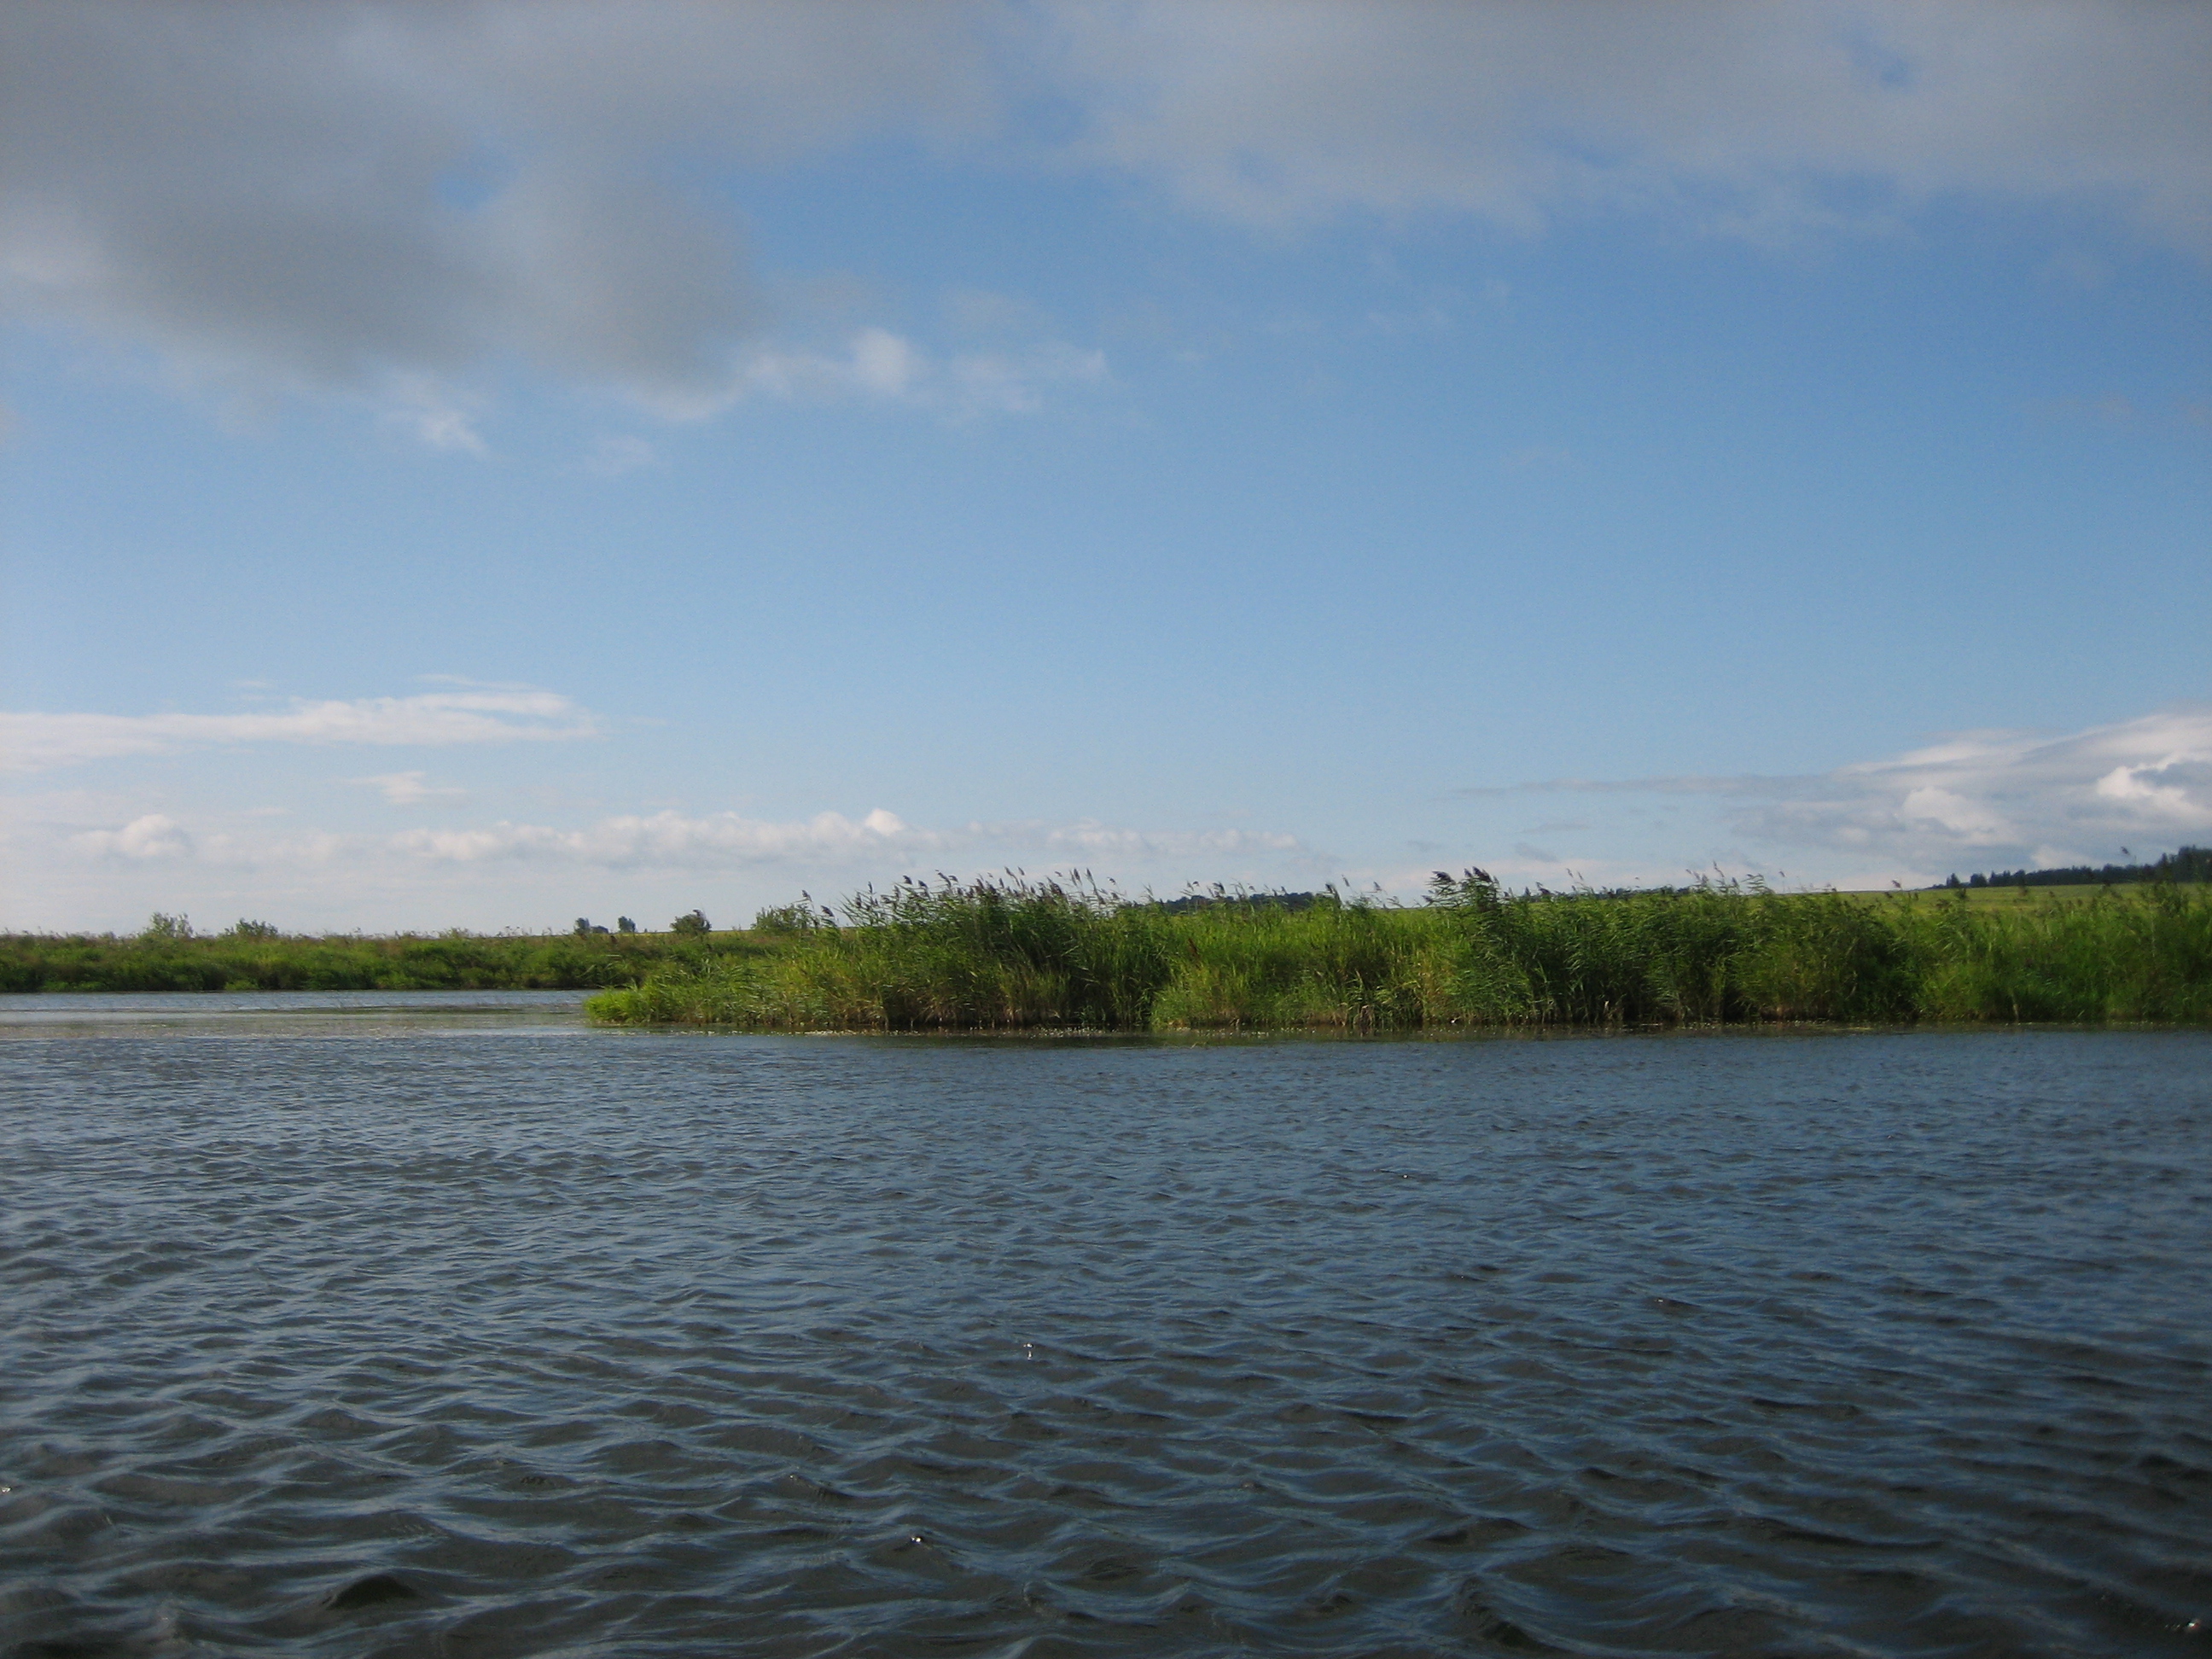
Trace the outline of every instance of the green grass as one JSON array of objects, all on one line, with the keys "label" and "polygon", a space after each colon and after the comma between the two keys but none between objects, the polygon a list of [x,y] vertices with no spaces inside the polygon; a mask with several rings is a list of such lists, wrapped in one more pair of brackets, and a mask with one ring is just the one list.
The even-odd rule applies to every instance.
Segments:
[{"label": "green grass", "polygon": [[842,924],[800,927],[776,948],[717,954],[590,999],[592,1017],[612,1024],[705,1024],[752,1029],[853,1030],[1407,1029],[1910,1021],[2203,1022],[2212,1018],[2212,895],[2170,884],[2011,903],[1954,895],[1779,894],[1726,884],[1629,894],[1511,896],[1471,876],[1413,908],[1329,901],[1300,910],[1237,902],[1171,913],[1078,884],[1046,882],[909,883],[851,900]]},{"label": "green grass", "polygon": [[599,988],[636,983],[655,970],[703,965],[775,947],[739,935],[611,934],[326,936],[281,935],[250,927],[216,935],[0,935],[0,991],[202,992],[263,990]]},{"label": "green grass", "polygon": [[2154,902],[2157,894],[2175,889],[2200,897],[2212,895],[2212,884],[2141,882],[2100,887],[2092,884],[2011,885],[1855,892],[1844,896],[1855,899],[1920,904],[1964,902],[1972,907],[2016,907],[2078,902],[2094,896],[2103,895],[2116,902]]}]

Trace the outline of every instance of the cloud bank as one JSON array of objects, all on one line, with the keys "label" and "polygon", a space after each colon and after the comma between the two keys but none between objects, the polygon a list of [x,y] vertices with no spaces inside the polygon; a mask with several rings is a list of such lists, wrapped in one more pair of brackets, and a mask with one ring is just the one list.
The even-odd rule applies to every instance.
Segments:
[{"label": "cloud bank", "polygon": [[[112,795],[0,797],[0,866],[17,877],[6,922],[82,927],[88,906],[112,909],[127,894],[164,909],[220,891],[233,903],[287,902],[356,926],[365,912],[383,927],[407,906],[437,917],[494,902],[573,915],[578,895],[657,889],[772,896],[806,881],[842,889],[909,872],[1089,868],[1109,878],[1177,890],[1194,878],[1311,888],[1343,873],[1336,858],[1288,830],[1153,829],[1088,820],[1029,819],[918,825],[886,809],[771,819],[734,811],[616,813],[572,824],[501,818],[383,830],[288,827],[286,813],[192,811]],[[1561,794],[1710,800],[1716,829],[1755,851],[1743,861],[1851,884],[1900,877],[1921,884],[1954,872],[2148,857],[2184,843],[2212,844],[2212,705],[2188,705],[2067,734],[1969,732],[1893,757],[1802,776],[1666,776],[1608,781],[1560,780],[1461,793],[1498,799]],[[1682,822],[1636,831],[1635,858],[1568,856],[1534,844],[1474,858],[1510,876],[1558,879],[1559,858],[1592,880],[1648,881],[1708,860],[1706,830]],[[414,806],[452,793],[411,770],[352,780]],[[1416,891],[1431,869],[1462,856],[1443,847],[1413,868],[1370,871],[1401,894]],[[1572,836],[1605,832],[1601,811],[1543,826]]]},{"label": "cloud bank", "polygon": [[921,348],[878,328],[823,353],[784,342],[729,198],[729,181],[872,143],[908,146],[949,167],[1071,173],[1128,182],[1210,218],[1275,227],[1356,214],[1471,216],[1532,234],[1565,218],[1629,214],[1672,228],[1771,241],[1895,227],[1931,203],[1962,198],[2100,210],[2150,241],[2212,257],[2212,8],[2142,4],[1824,3],[1628,6],[1581,0],[1502,0],[1488,4],[1139,0],[1126,4],[706,3],[704,0],[458,0],[450,4],[184,6],[135,0],[18,0],[0,16],[0,306],[146,350],[177,379],[254,399],[304,391],[365,396],[434,447],[478,451],[477,387],[502,364],[618,393],[669,416],[702,416],[745,396],[842,392],[971,411],[1030,408],[1042,381],[1092,374],[1066,346],[920,368]]},{"label": "cloud bank", "polygon": [[1534,793],[1704,796],[1717,799],[1733,832],[1769,848],[1817,849],[1917,872],[1929,879],[1966,868],[2041,867],[2109,861],[2125,846],[2143,855],[2189,842],[2212,842],[2212,705],[2186,705],[2062,736],[2014,732],[1966,732],[1897,757],[1803,776],[1674,776],[1613,781],[1556,780],[1504,790],[1463,790],[1468,797]]},{"label": "cloud bank", "polygon": [[1089,869],[1130,890],[1153,881],[1172,892],[1194,878],[1310,887],[1334,873],[1297,836],[1273,831],[1153,830],[1086,821],[973,822],[947,828],[912,824],[886,810],[769,820],[733,812],[614,814],[578,826],[508,821],[387,833],[287,826],[285,815],[176,810],[133,812],[118,799],[63,795],[0,799],[0,927],[131,927],[151,910],[271,917],[290,927],[561,927],[576,913],[669,903],[679,910],[703,902],[716,916],[790,898],[802,887],[834,894],[908,874]]},{"label": "cloud bank", "polygon": [[119,801],[64,796],[0,800],[0,928],[131,928],[151,911],[265,917],[293,927],[563,927],[574,915],[707,908],[717,919],[792,898],[803,888],[835,895],[909,874],[1085,869],[1129,890],[1179,890],[1192,878],[1311,887],[1331,874],[1296,837],[1275,832],[1158,830],[1085,821],[917,826],[885,810],[780,820],[729,812],[616,814],[576,826],[511,821],[386,833],[299,827],[277,816],[185,809],[133,812]]}]

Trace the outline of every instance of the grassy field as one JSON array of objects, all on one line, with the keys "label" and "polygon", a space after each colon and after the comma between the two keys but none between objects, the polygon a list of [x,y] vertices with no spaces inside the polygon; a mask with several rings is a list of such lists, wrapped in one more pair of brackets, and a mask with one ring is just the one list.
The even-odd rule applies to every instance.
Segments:
[{"label": "grassy field", "polygon": [[1414,908],[1329,901],[1299,910],[1236,902],[1172,913],[1062,883],[907,884],[849,901],[839,924],[803,927],[773,950],[755,947],[665,969],[587,1003],[593,1018],[616,1024],[705,1024],[760,1030],[1396,1030],[1499,1026],[1709,1024],[1765,1022],[2204,1022],[2212,1018],[2212,894],[2170,884],[2039,893],[1782,894],[1727,884],[1619,895],[1510,896],[1473,874]]},{"label": "grassy field", "polygon": [[1843,895],[1850,898],[1918,905],[1963,902],[1971,908],[2008,908],[2078,902],[2102,894],[2117,902],[2149,902],[2158,892],[2175,890],[2198,898],[2212,896],[2212,884],[2137,882],[2106,887],[2088,885],[1990,885],[1976,888],[1869,890]]},{"label": "grassy field", "polygon": [[610,933],[538,935],[304,936],[234,932],[212,936],[0,935],[0,992],[81,991],[123,992],[289,990],[598,988],[634,984],[657,971],[727,963],[777,946],[739,934]]}]

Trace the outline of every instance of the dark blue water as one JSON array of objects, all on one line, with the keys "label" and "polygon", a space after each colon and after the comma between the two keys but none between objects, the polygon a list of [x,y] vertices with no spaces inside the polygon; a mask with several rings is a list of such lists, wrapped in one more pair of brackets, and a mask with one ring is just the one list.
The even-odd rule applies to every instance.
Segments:
[{"label": "dark blue water", "polygon": [[557,1006],[525,1016],[361,1010],[179,1020],[169,1000],[114,1000],[106,1018],[25,999],[0,1043],[0,1650],[22,1655],[1480,1654],[2164,1655],[2212,1644],[2212,1036],[2060,1033],[1190,1044],[660,1036],[580,1031]]}]

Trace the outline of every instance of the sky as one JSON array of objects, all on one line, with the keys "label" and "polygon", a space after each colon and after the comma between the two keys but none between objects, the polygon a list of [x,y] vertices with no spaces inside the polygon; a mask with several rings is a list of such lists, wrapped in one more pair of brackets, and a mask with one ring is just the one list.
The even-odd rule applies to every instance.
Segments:
[{"label": "sky", "polygon": [[2212,835],[2212,9],[2196,4],[1050,3],[0,3],[0,929],[135,931],[152,912],[301,931],[549,928],[704,909],[715,924],[912,875],[1082,870],[1133,895],[1214,884],[1417,895],[1431,872],[1480,865],[1514,886],[1677,883],[1698,872],[1844,889],[2151,854]]}]

